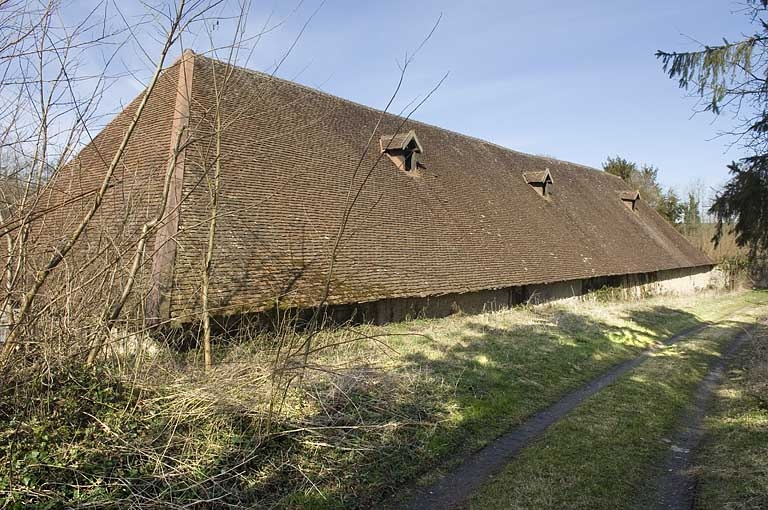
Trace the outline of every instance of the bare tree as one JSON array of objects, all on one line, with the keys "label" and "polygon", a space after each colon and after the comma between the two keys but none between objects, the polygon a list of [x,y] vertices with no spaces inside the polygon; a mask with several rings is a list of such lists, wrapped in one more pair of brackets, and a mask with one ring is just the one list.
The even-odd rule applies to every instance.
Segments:
[{"label": "bare tree", "polygon": [[[89,141],[91,123],[97,111],[100,98],[111,77],[104,71],[92,76],[78,74],[81,57],[89,50],[116,46],[107,57],[108,62],[114,58],[118,49],[137,37],[131,24],[107,31],[100,9],[112,4],[102,4],[88,13],[73,27],[62,25],[59,4],[52,0],[36,7],[21,3],[4,2],[3,7],[13,8],[2,20],[3,26],[12,28],[0,43],[3,89],[13,91],[15,96],[5,98],[1,105],[5,149],[28,155],[29,167],[25,173],[25,187],[12,213],[6,213],[2,219],[2,229],[7,251],[4,272],[4,294],[0,311],[11,317],[9,333],[0,350],[4,363],[18,347],[23,329],[34,321],[33,306],[50,276],[65,262],[100,209],[109,190],[119,183],[115,176],[130,141],[158,82],[170,52],[191,24],[204,18],[218,2],[195,2],[191,4],[181,0],[167,11],[156,8],[151,12],[155,19],[164,20],[159,48],[150,80],[116,149],[111,154],[99,154],[106,167],[99,186],[72,200],[84,205],[82,216],[56,246],[49,247],[51,254],[40,266],[31,270],[26,252],[29,248],[27,237],[29,226],[35,220],[51,212],[40,201],[41,193],[71,162],[70,158],[83,136]],[[133,261],[119,296],[102,316],[108,328],[118,318],[134,286],[138,268],[142,266],[146,241],[164,215],[167,192],[164,187],[159,214],[145,223],[135,245]],[[93,92],[83,99],[80,85],[92,84]],[[98,341],[87,358],[92,360],[99,347]],[[114,273],[114,267],[101,270],[101,276]],[[34,246],[38,256],[44,247]]]},{"label": "bare tree", "polygon": [[[243,55],[249,56],[262,34],[282,24],[265,22],[262,32],[246,37],[249,2],[238,3],[234,15],[228,16],[235,26],[223,44],[217,44],[212,33],[222,15],[214,10],[220,2],[179,0],[170,10],[147,5],[154,22],[161,21],[156,57],[143,43],[133,23],[118,9],[116,19],[121,21],[117,29],[105,29],[106,10],[111,4],[99,4],[72,28],[55,24],[60,7],[52,0],[31,10],[27,4],[15,3],[16,15],[2,19],[3,25],[16,27],[0,40],[0,56],[5,67],[5,83],[11,84],[16,101],[3,101],[3,128],[7,142],[1,148],[12,148],[27,157],[25,189],[12,214],[0,210],[0,233],[5,237],[4,290],[0,311],[10,318],[9,334],[0,348],[0,357],[6,363],[24,342],[24,332],[43,314],[62,304],[65,318],[87,340],[81,349],[88,364],[94,362],[131,302],[139,302],[146,289],[140,281],[147,265],[149,242],[181,204],[170,198],[170,186],[177,158],[193,144],[207,145],[202,184],[208,192],[206,243],[202,253],[199,318],[204,365],[209,370],[213,364],[212,321],[218,307],[211,293],[215,276],[217,230],[220,217],[234,212],[221,209],[222,138],[248,105],[236,111],[224,111],[223,101],[228,92],[233,71]],[[131,196],[141,194],[141,182],[130,183],[124,172],[123,159],[172,51],[178,47],[194,22],[202,22],[214,55],[224,63],[224,73],[213,72],[213,104],[204,121],[211,125],[185,128],[179,135],[162,170],[162,185],[152,212],[135,226],[131,224],[137,217],[131,209]],[[78,59],[94,48],[111,47],[105,61],[117,60],[119,49],[132,43],[155,68],[116,149],[100,153],[105,168],[98,186],[52,206],[41,199],[71,162],[82,141],[93,141],[92,130],[99,111],[100,98],[113,77],[132,73],[121,70],[120,74],[101,72],[89,76],[78,67]],[[318,326],[331,292],[331,282],[349,218],[376,165],[362,168],[386,113],[382,113],[352,175],[329,259],[324,288],[311,323]],[[49,247],[28,242],[30,226],[52,212],[51,208],[69,207],[75,203],[83,211],[67,232],[60,232],[60,242]],[[93,223],[111,190],[118,187],[129,196],[121,219],[115,218],[112,229]],[[436,29],[438,21],[413,54],[404,60],[399,80],[386,109],[392,105],[411,61]],[[100,238],[84,259],[74,258],[85,232]],[[413,112],[430,97],[434,89],[416,105],[408,105],[400,122],[401,128]],[[276,74],[308,24],[311,16],[274,68]],[[313,350],[311,335],[297,352],[303,352],[304,362]],[[24,98],[35,107],[31,113],[18,106]],[[87,84],[95,92],[83,95],[81,88]],[[51,276],[58,273],[60,278],[55,289]],[[28,257],[27,250],[34,249],[34,257]],[[37,264],[47,250],[47,257]]]}]

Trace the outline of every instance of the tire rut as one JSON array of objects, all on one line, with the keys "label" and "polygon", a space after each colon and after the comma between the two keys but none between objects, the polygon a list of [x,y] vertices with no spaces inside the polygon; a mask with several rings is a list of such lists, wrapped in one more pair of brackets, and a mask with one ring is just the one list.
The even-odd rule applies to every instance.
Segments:
[{"label": "tire rut", "polygon": [[[501,471],[508,463],[552,425],[557,422],[584,401],[638,366],[659,350],[726,320],[724,316],[713,322],[708,321],[681,331],[669,337],[658,345],[645,350],[634,358],[621,362],[577,389],[565,395],[551,405],[529,417],[516,427],[466,459],[457,467],[432,484],[415,490],[410,498],[393,508],[408,510],[445,510],[465,508],[470,496],[486,482]],[[736,314],[752,306],[748,305],[732,311],[728,315]]]},{"label": "tire rut", "polygon": [[714,392],[720,383],[724,371],[734,355],[751,337],[750,331],[746,330],[734,338],[726,347],[719,358],[711,364],[708,373],[700,383],[692,399],[690,408],[682,415],[671,441],[670,450],[666,459],[660,467],[655,483],[656,490],[654,502],[654,508],[658,510],[688,510],[694,507],[696,488],[696,478],[693,472],[695,454],[704,434],[703,422],[706,416]]}]

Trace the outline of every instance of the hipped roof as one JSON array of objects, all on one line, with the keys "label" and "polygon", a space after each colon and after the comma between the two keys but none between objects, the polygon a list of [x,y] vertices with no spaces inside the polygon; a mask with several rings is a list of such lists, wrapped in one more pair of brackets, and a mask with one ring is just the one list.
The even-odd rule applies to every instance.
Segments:
[{"label": "hipped roof", "polygon": [[[222,119],[219,200],[210,293],[214,309],[221,314],[260,310],[272,306],[312,306],[322,299],[330,261],[334,259],[328,303],[355,303],[387,298],[437,295],[586,278],[712,265],[711,261],[640,199],[635,211],[627,210],[620,197],[632,192],[620,178],[581,165],[514,151],[488,142],[363,106],[307,87],[187,52],[181,62],[167,70],[147,106],[147,117],[130,144],[125,166],[140,176],[150,162],[158,168],[167,158],[176,130],[184,126],[191,140],[177,169],[180,202],[174,221],[165,220],[166,239],[160,238],[152,261],[155,285],[163,289],[163,316],[185,320],[200,310],[201,263],[206,248],[210,215],[209,179],[216,160],[216,105]],[[136,100],[79,156],[67,186],[92,187],[104,164],[94,148],[106,153],[117,143],[135,107]],[[381,137],[414,131],[424,149],[418,173],[402,171],[376,147]],[[522,176],[547,169],[557,187],[544,200]],[[135,178],[130,182],[144,186],[150,201],[156,200],[163,180],[156,177]],[[224,90],[218,102],[214,91]]]}]

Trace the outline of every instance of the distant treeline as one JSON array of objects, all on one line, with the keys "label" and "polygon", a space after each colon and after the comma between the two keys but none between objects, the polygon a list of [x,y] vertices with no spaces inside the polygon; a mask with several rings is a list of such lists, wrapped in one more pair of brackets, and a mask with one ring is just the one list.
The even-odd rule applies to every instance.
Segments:
[{"label": "distant treeline", "polygon": [[728,260],[743,258],[747,256],[747,249],[737,246],[735,235],[727,230],[716,247],[712,240],[716,227],[714,223],[701,223],[697,225],[690,225],[682,224],[677,226],[691,243],[709,256],[718,263]]}]

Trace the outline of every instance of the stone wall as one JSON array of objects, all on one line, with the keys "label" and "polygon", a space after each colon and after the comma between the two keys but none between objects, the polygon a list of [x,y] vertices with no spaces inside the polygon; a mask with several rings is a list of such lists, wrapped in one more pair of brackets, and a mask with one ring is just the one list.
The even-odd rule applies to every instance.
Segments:
[{"label": "stone wall", "polygon": [[651,287],[647,289],[649,294],[657,295],[660,294],[666,294],[685,295],[709,288],[723,288],[726,283],[721,271],[717,269],[705,270],[701,270],[704,268],[687,268],[659,272],[658,281],[645,285]]}]

